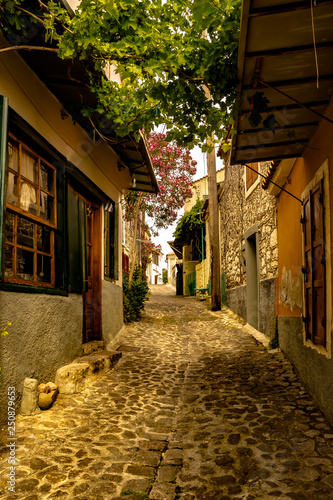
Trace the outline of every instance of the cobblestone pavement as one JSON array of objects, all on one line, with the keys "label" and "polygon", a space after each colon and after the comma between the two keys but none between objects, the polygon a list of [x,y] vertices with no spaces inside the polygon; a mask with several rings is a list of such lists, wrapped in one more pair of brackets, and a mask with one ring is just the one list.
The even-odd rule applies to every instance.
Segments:
[{"label": "cobblestone pavement", "polygon": [[180,500],[274,499],[315,500],[333,499],[333,431],[304,389],[281,352],[269,352],[249,334],[229,311],[209,312],[206,304],[191,298],[175,297],[172,289],[166,286],[155,286],[142,321],[127,327],[119,342],[124,355],[114,369],[88,389],[78,395],[60,396],[52,408],[35,417],[17,417],[17,448],[16,493],[7,493],[8,449],[2,447],[0,498],[17,499],[46,499],[61,498],[83,500],[125,499]]}]

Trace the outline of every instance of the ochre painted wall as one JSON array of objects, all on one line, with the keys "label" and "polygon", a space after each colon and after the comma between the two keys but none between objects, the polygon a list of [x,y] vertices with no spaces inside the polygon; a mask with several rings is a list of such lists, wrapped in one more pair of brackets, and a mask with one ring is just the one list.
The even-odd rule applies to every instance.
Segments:
[{"label": "ochre painted wall", "polygon": [[[301,268],[303,264],[302,257],[302,227],[300,220],[302,210],[301,203],[282,191],[278,198],[277,212],[279,260],[278,269],[278,283],[277,316],[301,316],[302,308],[299,299],[303,289]],[[297,159],[287,181],[283,187],[300,199],[304,190],[311,181],[319,168],[328,160],[330,174],[329,179],[329,190],[332,194],[332,170],[331,165],[333,161],[333,125],[323,120],[304,155],[302,158]],[[330,195],[330,213],[333,214],[333,196]],[[333,120],[333,103],[327,116]],[[325,244],[332,248],[332,234],[331,240]],[[331,268],[333,263],[331,250],[330,254]]]}]

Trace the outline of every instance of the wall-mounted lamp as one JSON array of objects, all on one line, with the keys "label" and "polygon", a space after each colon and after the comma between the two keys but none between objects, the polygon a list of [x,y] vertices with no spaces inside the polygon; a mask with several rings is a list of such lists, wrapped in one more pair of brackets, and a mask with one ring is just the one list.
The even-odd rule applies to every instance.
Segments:
[{"label": "wall-mounted lamp", "polygon": [[63,120],[64,120],[69,117],[69,116],[65,109],[63,107],[60,111],[62,121]]}]

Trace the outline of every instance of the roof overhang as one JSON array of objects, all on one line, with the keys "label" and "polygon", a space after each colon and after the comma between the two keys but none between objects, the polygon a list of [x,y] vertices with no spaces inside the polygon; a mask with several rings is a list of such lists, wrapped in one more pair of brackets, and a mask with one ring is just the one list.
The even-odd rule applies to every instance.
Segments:
[{"label": "roof overhang", "polygon": [[[235,126],[237,133],[234,137],[231,156],[231,163],[236,163],[273,160],[302,156],[330,104],[333,92],[333,1],[316,0],[317,2],[298,0],[289,3],[285,0],[243,0],[238,66],[240,106]],[[255,128],[250,127],[248,119],[251,108],[251,99],[255,91],[263,92],[269,101],[268,112],[275,115],[277,122],[274,132],[260,125]],[[318,63],[318,72],[316,62],[316,56]]]},{"label": "roof overhang", "polygon": [[[159,193],[159,188],[145,140],[141,133],[138,141],[131,134],[124,137],[118,137],[114,130],[112,122],[102,115],[95,113],[89,118],[84,118],[80,112],[84,103],[93,108],[96,103],[96,97],[90,89],[88,71],[94,71],[89,62],[77,60],[63,60],[54,52],[34,50],[20,50],[19,55],[34,72],[63,106],[64,117],[70,115],[88,134],[93,141],[105,141],[118,157],[118,169],[128,168],[133,183],[127,188],[150,193]],[[29,45],[36,46],[45,46],[41,29],[35,29],[35,36],[29,39]],[[10,46],[9,41],[0,36],[0,47]]]},{"label": "roof overhang", "polygon": [[181,260],[183,256],[182,254],[183,244],[182,244],[178,242],[177,244],[176,240],[172,241],[169,241],[167,242],[173,251],[177,258]]}]

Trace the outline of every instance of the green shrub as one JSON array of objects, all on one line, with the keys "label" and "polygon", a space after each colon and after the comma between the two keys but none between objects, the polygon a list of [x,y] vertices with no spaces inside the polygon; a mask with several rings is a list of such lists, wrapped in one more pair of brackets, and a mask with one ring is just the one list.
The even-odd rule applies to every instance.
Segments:
[{"label": "green shrub", "polygon": [[126,323],[138,320],[141,312],[144,309],[145,303],[148,300],[149,288],[148,284],[143,275],[142,268],[136,267],[134,271],[132,282],[130,287],[128,280],[128,275],[125,275],[123,282],[123,300],[124,318],[124,322]]}]

